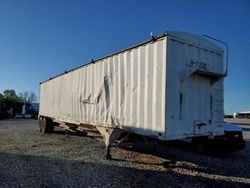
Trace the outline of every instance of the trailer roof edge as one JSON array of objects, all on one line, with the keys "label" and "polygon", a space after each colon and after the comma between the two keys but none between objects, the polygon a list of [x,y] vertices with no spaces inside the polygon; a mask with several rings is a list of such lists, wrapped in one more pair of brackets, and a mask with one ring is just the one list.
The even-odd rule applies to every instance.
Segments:
[{"label": "trailer roof edge", "polygon": [[98,61],[100,61],[104,59],[118,54],[135,48],[146,44],[152,42],[156,41],[162,38],[167,36],[167,33],[163,33],[162,35],[155,37],[153,37],[149,40],[147,40],[143,42],[136,45],[131,46],[127,48],[122,49],[113,53],[107,55],[103,57],[96,59],[97,60],[92,59],[89,63],[83,64],[74,68],[71,69],[67,71],[65,70],[64,72],[57,75],[41,82],[39,83],[42,84],[58,77],[73,71],[83,67],[86,66],[87,66],[94,63]]},{"label": "trailer roof edge", "polygon": [[[76,67],[69,70],[65,70],[65,71],[55,76],[51,77],[48,79],[41,82],[40,81],[40,85],[51,80],[68,73],[74,71],[78,69],[89,65],[95,63],[104,59],[118,54],[136,48],[140,46],[142,46],[151,42],[154,42],[158,40],[167,36],[168,35],[173,37],[175,35],[171,35],[176,32],[166,31],[168,32],[166,32],[159,36],[152,36],[150,40],[147,40],[143,42],[137,44],[114,52],[103,57],[99,58],[95,60],[93,59],[88,63],[82,64]],[[184,33],[188,34],[185,32],[178,32],[180,33]],[[188,40],[187,42],[189,42]]]}]

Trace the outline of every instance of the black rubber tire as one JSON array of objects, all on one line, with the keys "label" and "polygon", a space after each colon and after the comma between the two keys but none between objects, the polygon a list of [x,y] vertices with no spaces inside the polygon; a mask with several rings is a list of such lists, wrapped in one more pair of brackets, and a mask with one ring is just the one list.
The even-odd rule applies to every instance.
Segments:
[{"label": "black rubber tire", "polygon": [[48,118],[47,119],[46,123],[47,125],[47,133],[53,133],[54,131],[54,126],[55,124],[52,119]]},{"label": "black rubber tire", "polygon": [[44,117],[42,119],[42,133],[53,133],[54,129],[54,124],[52,120],[52,119]]},{"label": "black rubber tire", "polygon": [[206,152],[206,145],[204,143],[196,142],[195,144],[195,148],[196,152],[200,153],[201,154],[207,153]]},{"label": "black rubber tire", "polygon": [[208,151],[208,139],[205,137],[199,137],[201,138],[197,138],[193,139],[192,143],[196,152],[200,154],[206,154]]},{"label": "black rubber tire", "polygon": [[47,125],[46,122],[46,118],[44,117],[42,117],[42,133],[47,133],[47,128],[46,130]]},{"label": "black rubber tire", "polygon": [[39,123],[39,128],[40,132],[42,132],[43,126],[43,121],[41,116],[40,116],[38,121]]}]

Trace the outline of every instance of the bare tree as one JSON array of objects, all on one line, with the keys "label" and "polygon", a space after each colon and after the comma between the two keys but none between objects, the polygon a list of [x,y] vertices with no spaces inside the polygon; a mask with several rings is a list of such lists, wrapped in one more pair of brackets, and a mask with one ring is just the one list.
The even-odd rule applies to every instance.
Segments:
[{"label": "bare tree", "polygon": [[29,91],[28,93],[28,91],[24,91],[24,92],[19,93],[19,98],[24,102],[28,102]]},{"label": "bare tree", "polygon": [[36,102],[37,101],[37,97],[35,93],[34,92],[30,92],[29,94],[28,101],[29,103]]},{"label": "bare tree", "polygon": [[19,97],[23,102],[27,103],[31,103],[37,101],[37,97],[35,93],[31,91],[32,92],[25,91],[20,93],[19,92]]}]

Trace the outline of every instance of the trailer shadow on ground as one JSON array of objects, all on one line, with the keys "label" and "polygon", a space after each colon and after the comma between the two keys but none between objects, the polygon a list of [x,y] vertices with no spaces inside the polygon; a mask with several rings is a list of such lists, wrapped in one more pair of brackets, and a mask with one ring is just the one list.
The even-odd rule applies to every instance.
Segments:
[{"label": "trailer shadow on ground", "polygon": [[242,130],[245,131],[249,131],[250,133],[250,127],[248,128],[242,127]]},{"label": "trailer shadow on ground", "polygon": [[247,184],[239,182],[235,183],[225,180],[205,178],[206,177],[183,174],[174,172],[175,171],[162,172],[150,170],[145,170],[113,165],[111,160],[107,164],[103,164],[73,160],[60,159],[42,156],[13,154],[0,152],[0,157],[1,164],[0,173],[0,187],[14,187],[18,185],[25,187],[33,187],[34,185],[38,187],[111,187],[163,187],[167,186],[174,187],[189,187],[189,185],[194,185],[198,187],[203,186],[224,187],[247,186]]},{"label": "trailer shadow on ground", "polygon": [[[125,147],[125,149],[145,154],[156,156],[166,160],[163,163],[155,164],[148,162],[138,161],[132,160],[133,163],[148,165],[156,165],[163,166],[167,169],[172,171],[181,169],[182,170],[190,170],[199,173],[206,173],[204,174],[227,176],[229,177],[250,178],[249,168],[250,164],[250,154],[244,151],[229,153],[218,152],[203,154],[199,154],[195,152],[191,145],[191,144],[178,141],[179,142],[170,142],[166,144],[158,144],[154,146],[154,144],[148,144],[148,146],[144,147],[141,145],[133,147]],[[250,147],[250,141],[247,141],[247,151]],[[129,159],[112,159],[115,160],[121,161],[125,160],[130,161]]]},{"label": "trailer shadow on ground", "polygon": [[[126,159],[121,156],[114,158],[113,157],[113,161],[121,162],[131,162],[135,164],[148,165],[157,165],[162,166],[167,169],[174,172],[176,169],[189,170],[193,171],[197,173],[203,173],[213,175],[218,175],[239,178],[250,178],[249,168],[250,164],[250,141],[246,141],[246,148],[244,151],[240,151],[231,153],[224,153],[223,151],[211,153],[201,154],[196,153],[194,149],[190,143],[183,142],[179,141],[170,141],[163,143],[157,143],[155,146],[155,143],[139,143],[123,147],[120,147],[123,149],[141,153],[158,157],[163,158],[164,162],[157,164],[153,164],[145,160],[131,160],[128,158]],[[58,134],[65,134],[71,136],[88,136],[83,132],[66,132],[63,130],[58,129],[53,133]]]}]

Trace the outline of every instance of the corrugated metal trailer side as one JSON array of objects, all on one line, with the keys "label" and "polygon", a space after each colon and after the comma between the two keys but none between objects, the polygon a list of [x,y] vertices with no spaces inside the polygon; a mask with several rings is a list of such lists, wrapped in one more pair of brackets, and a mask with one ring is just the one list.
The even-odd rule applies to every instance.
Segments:
[{"label": "corrugated metal trailer side", "polygon": [[105,127],[119,127],[134,132],[149,136],[155,136],[164,138],[165,128],[165,119],[166,61],[166,37],[162,37],[145,44],[108,57],[69,72],[41,84],[40,87],[40,115],[78,124],[87,124]]},{"label": "corrugated metal trailer side", "polygon": [[225,75],[223,71],[223,50],[210,41],[200,36],[181,32],[168,32],[162,36],[124,50],[107,56],[59,75],[40,84],[40,110],[39,112],[41,129],[46,124],[47,118],[50,121],[63,122],[68,125],[87,126],[91,125],[96,127],[103,136],[108,150],[111,143],[124,131],[132,132],[164,140],[179,139],[197,136],[216,135],[223,134],[223,78]]}]

